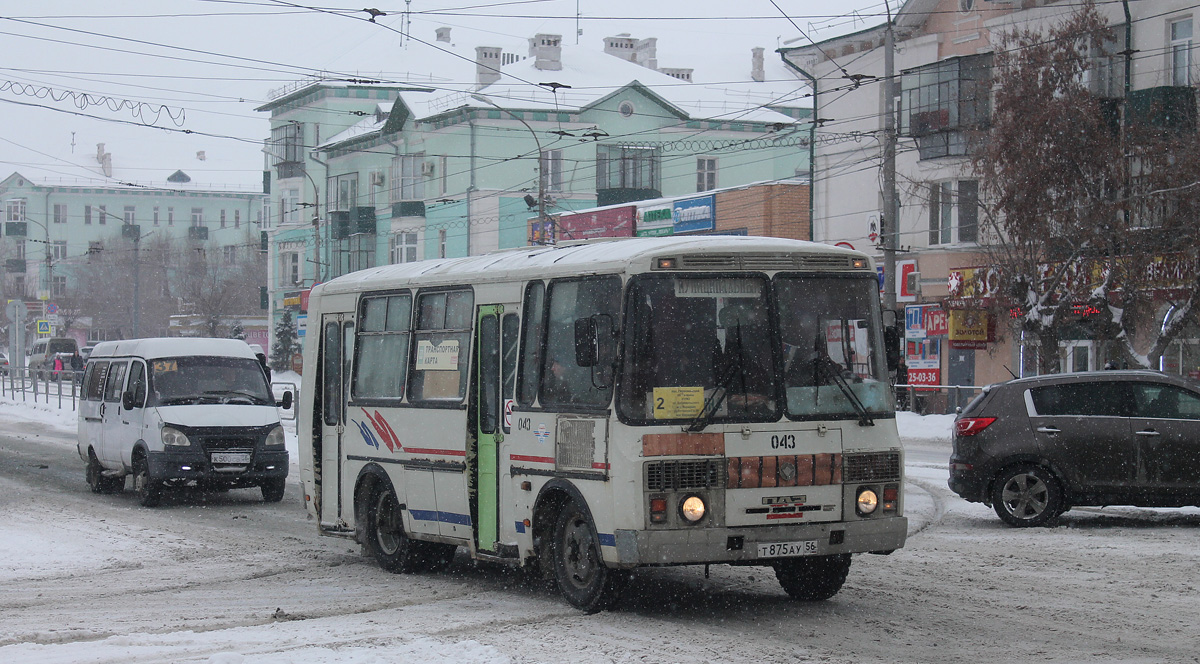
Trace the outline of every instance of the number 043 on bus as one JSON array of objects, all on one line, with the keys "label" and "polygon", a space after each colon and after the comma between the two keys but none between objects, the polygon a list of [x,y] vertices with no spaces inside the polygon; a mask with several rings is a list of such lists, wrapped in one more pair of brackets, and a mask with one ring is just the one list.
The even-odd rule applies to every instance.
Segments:
[{"label": "number 043 on bus", "polygon": [[533,568],[556,581],[567,602],[588,612],[613,605],[635,567],[719,563],[772,567],[784,591],[798,600],[822,600],[839,592],[855,553],[888,553],[904,545],[903,458],[895,423],[875,269],[866,254],[793,240],[740,237],[676,237],[603,240],[381,267],[340,277],[312,289],[298,425],[304,499],[322,534],[355,538],[390,572],[445,569],[461,548],[471,558]]}]

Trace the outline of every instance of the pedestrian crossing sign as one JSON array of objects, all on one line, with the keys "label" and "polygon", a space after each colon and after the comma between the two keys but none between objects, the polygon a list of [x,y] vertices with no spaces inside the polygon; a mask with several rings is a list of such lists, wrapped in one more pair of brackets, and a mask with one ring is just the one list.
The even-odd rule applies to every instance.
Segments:
[{"label": "pedestrian crossing sign", "polygon": [[37,320],[37,334],[41,335],[43,334],[47,335],[51,334],[50,324],[49,320]]}]

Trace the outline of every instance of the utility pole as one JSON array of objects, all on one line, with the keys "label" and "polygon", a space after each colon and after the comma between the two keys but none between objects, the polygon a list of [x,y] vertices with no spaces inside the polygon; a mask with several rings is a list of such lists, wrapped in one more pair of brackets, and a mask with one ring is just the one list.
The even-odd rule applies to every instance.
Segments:
[{"label": "utility pole", "polygon": [[894,311],[897,305],[896,282],[896,256],[898,225],[898,207],[896,199],[896,134],[893,90],[894,84],[894,39],[893,22],[889,6],[886,2],[887,12],[884,48],[884,74],[882,92],[884,96],[883,149],[883,187],[884,209],[881,221],[881,233],[885,263],[884,276],[884,292],[885,308]]},{"label": "utility pole", "polygon": [[133,273],[133,317],[132,324],[133,338],[140,338],[140,300],[139,296],[140,280],[140,241],[141,237],[139,228],[133,235],[134,258]]}]

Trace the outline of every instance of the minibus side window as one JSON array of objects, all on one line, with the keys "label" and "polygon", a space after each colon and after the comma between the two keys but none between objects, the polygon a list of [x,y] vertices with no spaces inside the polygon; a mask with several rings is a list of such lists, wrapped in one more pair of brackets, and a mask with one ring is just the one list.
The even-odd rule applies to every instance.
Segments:
[{"label": "minibus side window", "polygon": [[89,364],[85,381],[85,399],[91,401],[101,401],[103,396],[103,388],[107,374],[109,365],[109,361],[97,361]]},{"label": "minibus side window", "polygon": [[129,380],[128,391],[132,391],[134,395],[133,403],[135,407],[143,407],[145,402],[147,390],[145,365],[139,361],[132,362]]},{"label": "minibus side window", "polygon": [[124,384],[124,380],[128,363],[123,361],[120,361],[111,363],[106,383],[104,394],[104,400],[107,402],[119,402]]},{"label": "minibus side window", "polygon": [[517,399],[519,404],[526,407],[532,405],[538,391],[541,368],[542,344],[542,333],[544,322],[544,303],[545,287],[542,281],[529,282],[526,290],[522,313],[522,326],[523,326]]}]

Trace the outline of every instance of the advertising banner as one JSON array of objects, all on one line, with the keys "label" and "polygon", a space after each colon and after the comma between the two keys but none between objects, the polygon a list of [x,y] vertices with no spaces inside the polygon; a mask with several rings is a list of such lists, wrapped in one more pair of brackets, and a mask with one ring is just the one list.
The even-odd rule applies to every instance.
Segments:
[{"label": "advertising banner", "polygon": [[988,341],[993,340],[990,334],[991,329],[988,312],[983,310],[965,309],[954,309],[949,312],[948,329],[950,347],[954,349],[986,349]]},{"label": "advertising banner", "polygon": [[927,338],[920,340],[911,340],[906,342],[906,364],[908,368],[908,384],[915,385],[940,385],[940,343],[938,339]]},{"label": "advertising banner", "polygon": [[654,206],[640,207],[636,209],[636,235],[640,237],[649,236],[664,236],[673,234],[674,226],[672,208],[668,203]]},{"label": "advertising banner", "polygon": [[694,232],[710,231],[715,229],[715,198],[712,194],[711,195],[674,202],[672,207],[673,219],[673,230],[674,234]]},{"label": "advertising banner", "polygon": [[620,207],[603,209],[573,214],[563,213],[558,218],[558,236],[565,240],[587,239],[601,237],[631,237],[634,233],[634,223],[637,210],[633,205]]}]

